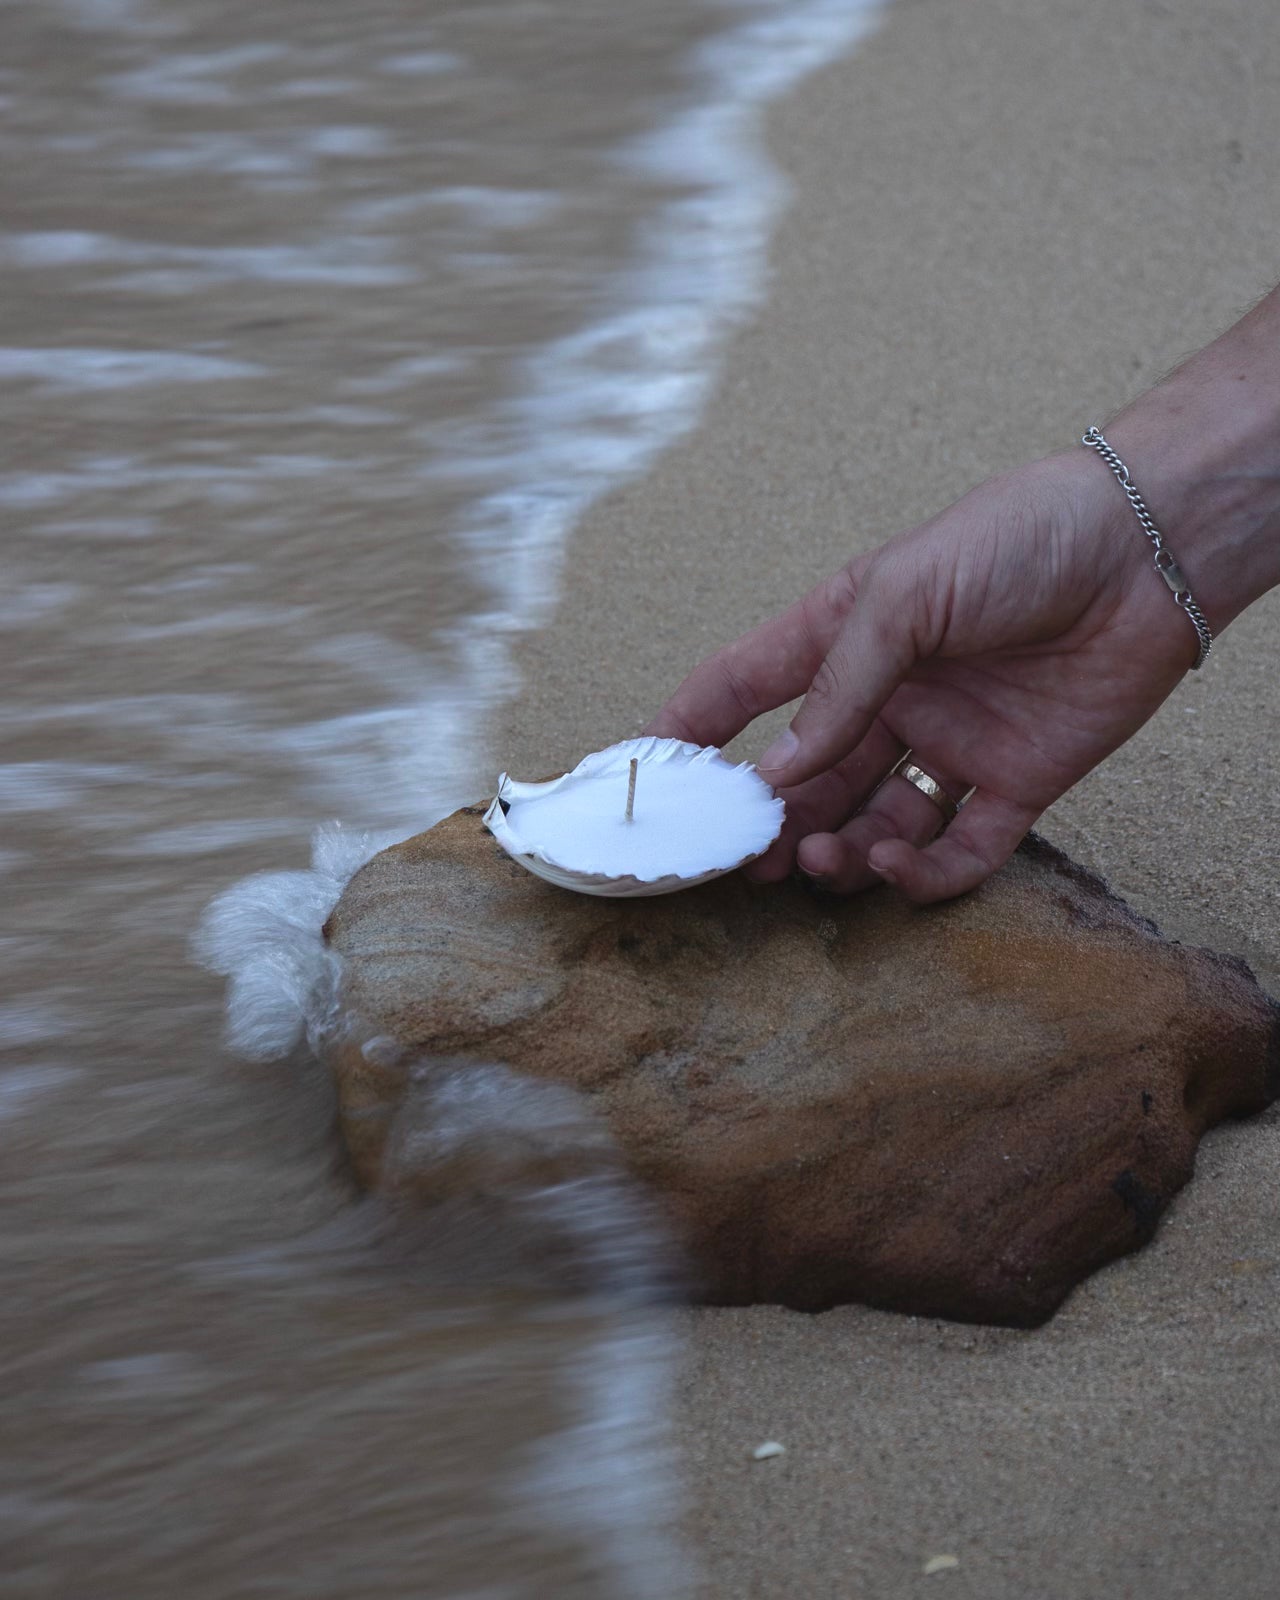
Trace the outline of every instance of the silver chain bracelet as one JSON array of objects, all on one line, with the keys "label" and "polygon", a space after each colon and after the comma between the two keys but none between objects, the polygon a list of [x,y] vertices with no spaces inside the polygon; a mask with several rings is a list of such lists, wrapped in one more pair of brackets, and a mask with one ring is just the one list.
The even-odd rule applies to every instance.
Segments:
[{"label": "silver chain bracelet", "polygon": [[1184,574],[1158,531],[1142,497],[1130,478],[1128,468],[1108,443],[1098,427],[1092,425],[1081,438],[1081,443],[1099,454],[1117,479],[1154,550],[1154,564],[1171,591],[1175,602],[1185,611],[1196,631],[1200,649],[1191,670],[1199,670],[1209,656],[1213,642],[1212,632],[1202,611],[1192,596]]}]

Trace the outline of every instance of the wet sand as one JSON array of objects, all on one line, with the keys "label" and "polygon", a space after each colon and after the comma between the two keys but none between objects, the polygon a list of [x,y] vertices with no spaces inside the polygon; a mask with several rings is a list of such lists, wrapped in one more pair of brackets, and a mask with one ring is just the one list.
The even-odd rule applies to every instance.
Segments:
[{"label": "wet sand", "polygon": [[[638,729],[692,663],[847,558],[938,508],[990,473],[1066,445],[1228,324],[1280,276],[1273,219],[1280,213],[1280,45],[1269,0],[1209,8],[1184,0],[1135,7],[1000,0],[899,0],[878,35],[779,107],[770,124],[773,151],[797,189],[775,240],[768,308],[732,344],[706,421],[643,480],[612,494],[575,534],[556,620],[519,650],[525,685],[496,742],[510,771],[546,771]],[[1276,1591],[1280,1465],[1280,1114],[1215,1132],[1153,1246],[1086,1283],[1046,1328],[1029,1333],[952,1326],[852,1309],[813,1318],[772,1309],[683,1313],[689,1346],[677,1409],[692,1495],[690,1526],[707,1559],[707,1595],[1062,1597],[1260,1597]],[[1241,954],[1280,993],[1280,785],[1280,595],[1236,623],[1205,673],[1186,681],[1147,728],[1044,818],[1043,828],[1172,933]],[[750,1450],[767,1437],[786,1444],[785,1456],[754,1463]],[[925,1562],[944,1553],[960,1563],[926,1577]],[[741,741],[744,754],[764,748],[765,728]]]}]

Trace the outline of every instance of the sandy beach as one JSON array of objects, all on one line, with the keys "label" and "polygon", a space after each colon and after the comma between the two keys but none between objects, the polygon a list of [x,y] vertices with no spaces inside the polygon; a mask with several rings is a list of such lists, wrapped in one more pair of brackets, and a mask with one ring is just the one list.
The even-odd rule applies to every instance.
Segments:
[{"label": "sandy beach", "polygon": [[[1067,445],[1231,322],[1279,277],[1273,220],[1280,212],[1280,41],[1270,0],[1205,5],[898,0],[875,36],[778,107],[768,125],[773,153],[795,190],[774,242],[768,304],[730,346],[704,423],[645,477],[603,501],[574,535],[555,621],[520,649],[524,688],[496,742],[510,771],[546,771],[638,729],[695,660],[792,598],[850,555],[929,514],[990,473]],[[690,1311],[678,1409],[694,1540],[704,1555],[707,1596],[1034,1597],[1261,1597],[1276,1592],[1280,1479],[1280,1117],[1274,1113],[1208,1138],[1195,1176],[1149,1248],[1084,1284],[1048,1327],[1029,1333],[940,1324],[850,1308],[811,1318],[774,1309]],[[1055,808],[1041,827],[1169,932],[1245,956],[1273,992],[1280,990],[1279,595],[1238,621],[1203,675],[1187,680],[1143,733]],[[750,1451],[765,1438],[783,1442],[786,1454],[756,1463]],[[763,727],[741,741],[744,755],[764,748]],[[926,1576],[926,1562],[943,1554],[958,1561]]]}]

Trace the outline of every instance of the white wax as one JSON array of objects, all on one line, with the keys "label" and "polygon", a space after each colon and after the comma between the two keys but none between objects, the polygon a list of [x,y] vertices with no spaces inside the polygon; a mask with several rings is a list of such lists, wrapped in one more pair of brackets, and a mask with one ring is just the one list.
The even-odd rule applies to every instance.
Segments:
[{"label": "white wax", "polygon": [[[651,738],[626,741],[586,758],[573,772],[548,784],[516,784],[504,775],[486,821],[507,852],[534,871],[570,887],[593,893],[667,892],[731,870],[763,852],[780,831],[784,805],[750,765],[731,765],[713,748]],[[631,759],[638,761],[633,818],[625,818]]]}]

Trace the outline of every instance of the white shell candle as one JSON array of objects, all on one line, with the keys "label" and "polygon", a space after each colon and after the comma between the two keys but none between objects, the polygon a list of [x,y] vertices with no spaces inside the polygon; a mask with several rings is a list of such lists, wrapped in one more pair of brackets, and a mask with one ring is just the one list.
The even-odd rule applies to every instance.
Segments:
[{"label": "white shell candle", "polygon": [[555,884],[584,893],[611,896],[645,896],[675,892],[729,872],[760,856],[780,833],[785,806],[750,764],[732,765],[717,750],[672,739],[642,738],[623,742],[586,757],[572,772],[547,783],[520,783],[504,774],[483,821],[504,849],[525,868]]}]

